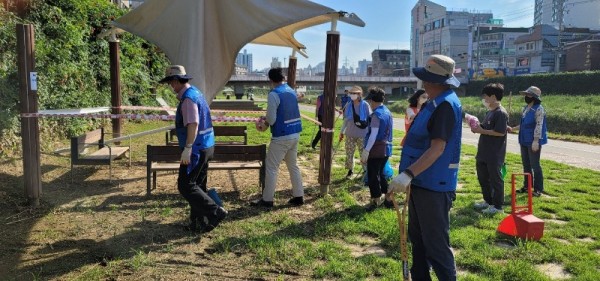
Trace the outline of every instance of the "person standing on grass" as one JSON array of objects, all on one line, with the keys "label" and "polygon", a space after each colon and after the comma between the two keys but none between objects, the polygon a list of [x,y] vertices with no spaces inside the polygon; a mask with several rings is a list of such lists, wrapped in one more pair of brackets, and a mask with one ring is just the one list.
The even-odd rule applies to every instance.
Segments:
[{"label": "person standing on grass", "polygon": [[365,99],[369,104],[373,112],[369,120],[367,133],[365,137],[363,150],[361,154],[361,163],[367,166],[368,185],[370,190],[371,202],[366,206],[367,211],[373,211],[381,204],[381,196],[385,194],[385,207],[393,207],[393,202],[389,200],[388,187],[388,182],[385,176],[384,171],[387,161],[392,152],[393,128],[393,118],[391,113],[385,105],[383,105],[385,92],[379,87],[369,88],[367,97]]},{"label": "person standing on grass", "polygon": [[340,141],[345,138],[345,146],[346,158],[345,167],[348,171],[346,177],[348,178],[353,175],[354,161],[354,155],[357,147],[361,155],[363,151],[363,142],[367,133],[368,119],[371,113],[371,109],[368,103],[362,99],[363,92],[361,86],[353,86],[349,91],[349,95],[352,102],[348,104],[344,112],[343,123],[340,136]]},{"label": "person standing on grass", "polygon": [[504,181],[501,170],[505,160],[507,139],[508,114],[504,107],[500,103],[503,97],[504,89],[503,84],[497,83],[490,83],[483,88],[482,93],[482,102],[488,111],[483,121],[477,127],[470,129],[474,133],[480,134],[476,159],[476,170],[484,201],[475,204],[475,208],[479,209],[483,209],[483,213],[490,214],[503,213],[502,206],[504,202]]},{"label": "person standing on grass", "polygon": [[[428,99],[427,93],[423,89],[419,89],[408,99],[409,105],[406,110],[405,115],[404,121],[405,127],[405,133],[408,131],[412,122],[420,110],[422,106]],[[403,146],[406,138],[406,133],[401,141],[400,145]]]},{"label": "person standing on grass", "polygon": [[412,72],[423,82],[423,86],[429,97],[429,101],[425,103],[407,133],[405,144],[402,150],[399,170],[400,174],[391,181],[389,193],[405,192],[410,187],[408,232],[412,247],[412,266],[410,271],[413,280],[431,280],[430,270],[432,266],[438,280],[456,280],[456,268],[449,238],[449,212],[455,199],[461,146],[462,126],[462,106],[454,90],[460,83],[453,74],[455,63],[449,56],[433,55],[428,58],[424,67],[413,68]]},{"label": "person standing on grass", "polygon": [[284,76],[281,68],[273,68],[268,73],[272,88],[268,96],[267,107],[267,112],[265,120],[265,125],[270,126],[272,137],[268,149],[266,160],[266,172],[265,187],[263,190],[261,199],[251,202],[251,206],[265,207],[269,208],[273,206],[274,197],[277,181],[280,162],[285,160],[290,176],[293,197],[288,202],[290,205],[299,206],[304,204],[304,191],[301,172],[297,164],[297,150],[302,126],[298,103],[295,91],[284,82]]},{"label": "person standing on grass", "polygon": [[[518,137],[520,146],[521,156],[524,173],[528,173],[532,174],[533,180],[533,196],[540,197],[544,189],[543,178],[543,174],[540,162],[540,158],[542,146],[547,143],[547,138],[546,115],[544,108],[541,104],[541,91],[537,86],[532,86],[526,90],[519,92],[525,96],[524,100],[526,104],[523,109],[520,125],[513,127],[508,127],[508,132],[519,131]],[[524,177],[523,187],[516,192],[527,193],[528,177]]]},{"label": "person standing on grass", "polygon": [[207,179],[208,161],[213,158],[215,140],[209,106],[200,90],[188,83],[192,78],[186,74],[185,68],[180,65],[172,65],[167,68],[166,75],[159,83],[167,83],[176,94],[179,101],[176,112],[175,125],[179,146],[182,150],[181,161],[177,183],[179,192],[188,202],[190,206],[190,219],[189,230],[197,231],[197,227],[202,226],[202,231],[208,232],[214,229],[227,215],[227,211],[216,204],[207,193]]},{"label": "person standing on grass", "polygon": [[[324,122],[322,121],[324,109],[322,105],[323,105],[323,99],[324,95],[322,92],[322,94],[318,96],[316,100],[315,114],[317,117],[317,119],[320,123]],[[318,130],[312,142],[311,146],[313,150],[315,150],[317,145],[321,138],[321,125],[318,125]]]}]

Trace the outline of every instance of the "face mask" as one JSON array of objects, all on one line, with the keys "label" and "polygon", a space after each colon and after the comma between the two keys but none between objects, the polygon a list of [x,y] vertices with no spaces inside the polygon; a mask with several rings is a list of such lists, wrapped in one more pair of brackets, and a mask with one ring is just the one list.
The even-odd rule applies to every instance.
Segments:
[{"label": "face mask", "polygon": [[353,101],[357,99],[358,99],[358,95],[356,94],[351,94],[350,97],[352,101],[353,99]]},{"label": "face mask", "polygon": [[482,99],[482,103],[487,110],[490,106],[490,103],[488,102],[484,99]]},{"label": "face mask", "polygon": [[533,97],[525,96],[524,100],[526,101],[524,102],[528,104],[532,103],[535,99]]}]

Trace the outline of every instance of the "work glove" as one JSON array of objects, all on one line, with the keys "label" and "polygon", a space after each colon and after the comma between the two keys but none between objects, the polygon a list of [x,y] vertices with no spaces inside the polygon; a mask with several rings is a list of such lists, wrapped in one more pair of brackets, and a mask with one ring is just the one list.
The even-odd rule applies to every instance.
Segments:
[{"label": "work glove", "polygon": [[390,188],[388,192],[389,193],[401,193],[406,192],[407,189],[411,182],[413,178],[410,174],[405,171],[393,178],[389,186]]},{"label": "work glove", "polygon": [[539,151],[539,142],[534,141],[532,144],[532,151],[535,152]]},{"label": "work glove", "polygon": [[190,161],[192,149],[191,147],[185,147],[181,155],[181,164],[182,164],[186,165],[190,163]]},{"label": "work glove", "polygon": [[369,156],[369,151],[365,149],[364,148],[361,154],[360,162],[363,164],[366,164],[368,160]]}]

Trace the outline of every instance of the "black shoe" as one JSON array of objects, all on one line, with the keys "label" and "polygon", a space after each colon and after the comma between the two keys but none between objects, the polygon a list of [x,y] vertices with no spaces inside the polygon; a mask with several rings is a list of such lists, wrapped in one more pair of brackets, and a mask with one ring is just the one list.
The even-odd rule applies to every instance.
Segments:
[{"label": "black shoe", "polygon": [[534,192],[533,190],[532,196],[536,197],[540,197],[542,194],[542,192],[540,191],[535,190]]},{"label": "black shoe", "polygon": [[528,191],[526,187],[524,187],[515,191],[518,193],[527,193]]},{"label": "black shoe", "polygon": [[385,199],[383,204],[385,208],[392,209],[394,208],[394,204],[393,201]]},{"label": "black shoe", "polygon": [[367,212],[371,212],[373,211],[378,207],[377,204],[373,203],[369,203],[365,208]]},{"label": "black shoe", "polygon": [[349,169],[351,170],[348,170],[346,177],[346,178],[350,178],[353,174],[353,170]]},{"label": "black shoe", "polygon": [[271,201],[265,201],[262,199],[258,199],[260,200],[257,200],[250,202],[250,206],[260,207],[264,207],[269,208],[273,207],[273,202]]},{"label": "black shoe", "polygon": [[303,196],[298,196],[300,197],[294,197],[289,200],[288,199],[288,204],[295,206],[300,206],[304,204]]},{"label": "black shoe", "polygon": [[217,227],[220,223],[221,221],[225,219],[228,213],[224,208],[220,207],[219,206],[215,212],[215,215],[210,218],[209,217],[206,222],[205,218],[206,225],[207,226],[202,229],[203,234],[211,231]]}]

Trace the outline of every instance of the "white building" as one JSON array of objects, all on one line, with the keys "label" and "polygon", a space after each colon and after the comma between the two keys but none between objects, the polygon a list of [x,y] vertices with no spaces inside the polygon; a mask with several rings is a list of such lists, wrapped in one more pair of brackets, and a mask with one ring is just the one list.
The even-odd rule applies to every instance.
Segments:
[{"label": "white building", "polygon": [[589,28],[595,30],[600,30],[600,17],[597,16],[600,14],[600,1],[564,0],[535,0],[534,21],[534,25],[538,25],[545,24],[550,25],[557,29],[559,28],[560,18],[562,9],[563,23],[563,27],[568,27]]}]

